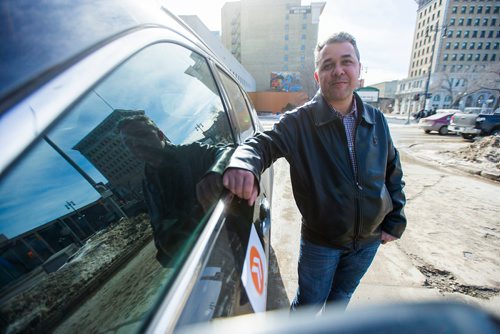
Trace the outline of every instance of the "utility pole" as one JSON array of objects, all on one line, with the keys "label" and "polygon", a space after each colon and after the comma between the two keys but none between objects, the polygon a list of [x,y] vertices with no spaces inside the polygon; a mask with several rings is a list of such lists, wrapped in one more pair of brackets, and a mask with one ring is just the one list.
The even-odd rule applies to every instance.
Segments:
[{"label": "utility pole", "polygon": [[431,99],[432,95],[429,91],[430,82],[431,78],[432,71],[432,67],[434,55],[437,39],[437,34],[439,31],[443,31],[443,37],[446,33],[447,25],[440,26],[436,21],[435,27],[431,25],[426,31],[426,37],[430,39],[430,32],[434,31],[431,49],[431,53],[430,62],[427,74],[427,78],[425,88],[424,97],[425,99],[424,110],[431,110]]}]

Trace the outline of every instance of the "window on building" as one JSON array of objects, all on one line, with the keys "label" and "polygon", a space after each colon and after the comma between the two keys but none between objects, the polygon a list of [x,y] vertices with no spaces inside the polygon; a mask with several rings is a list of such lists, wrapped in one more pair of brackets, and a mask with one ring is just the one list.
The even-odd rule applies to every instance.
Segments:
[{"label": "window on building", "polygon": [[289,47],[288,44],[285,44],[284,46],[284,50],[287,51],[288,51]]},{"label": "window on building", "polygon": [[456,14],[458,10],[457,6],[453,6],[452,9],[452,13],[455,14]]},{"label": "window on building", "polygon": [[469,8],[469,14],[473,14],[475,9],[475,6],[471,5]]},{"label": "window on building", "polygon": [[307,29],[307,24],[305,23],[303,24],[302,25],[302,29],[305,30]]},{"label": "window on building", "polygon": [[468,54],[467,57],[467,61],[471,61],[473,57],[473,54]]},{"label": "window on building", "polygon": [[458,24],[459,26],[463,26],[464,22],[464,18],[460,18]]},{"label": "window on building", "polygon": [[483,45],[483,42],[478,42],[477,48],[478,50],[482,49]]},{"label": "window on building", "polygon": [[488,18],[484,18],[483,20],[483,24],[481,25],[486,26],[488,25]]},{"label": "window on building", "polygon": [[488,60],[488,54],[484,54],[483,57],[484,58],[481,60],[486,61]]},{"label": "window on building", "polygon": [[491,42],[486,42],[485,45],[485,49],[488,50],[491,48]]},{"label": "window on building", "polygon": [[461,13],[464,14],[466,13],[467,6],[462,6],[461,9]]},{"label": "window on building", "polygon": [[467,26],[471,26],[472,24],[472,18],[467,18],[466,24]]},{"label": "window on building", "polygon": [[496,50],[499,48],[499,42],[495,42],[493,46],[493,49]]},{"label": "window on building", "polygon": [[452,73],[456,71],[455,66],[456,65],[452,65],[450,69],[451,74]]},{"label": "window on building", "polygon": [[482,14],[483,6],[481,5],[480,4],[477,8],[477,14]]},{"label": "window on building", "polygon": [[454,45],[455,46],[452,48],[457,49],[459,48],[459,42],[455,42]]},{"label": "window on building", "polygon": [[496,26],[496,18],[492,18],[491,21],[490,26]]},{"label": "window on building", "polygon": [[495,6],[494,10],[494,14],[498,14],[500,11],[500,6]]},{"label": "window on building", "polygon": [[453,30],[451,29],[450,28],[447,32],[447,37],[452,38],[453,36]]},{"label": "window on building", "polygon": [[[457,59],[457,54],[453,54],[452,57],[452,61],[456,61]],[[453,67],[454,69],[454,66]]]},{"label": "window on building", "polygon": [[465,59],[465,54],[460,54],[459,60],[462,61],[466,60]]},{"label": "window on building", "polygon": [[474,49],[475,47],[475,42],[470,42],[469,45],[469,49]]},{"label": "window on building", "polygon": [[496,59],[496,54],[492,54],[490,60],[491,61],[495,61]]},{"label": "window on building", "polygon": [[451,45],[451,43],[450,42],[446,42],[445,49],[448,49],[446,50],[450,49]]},{"label": "window on building", "polygon": [[287,34],[285,34],[284,38],[287,42],[289,39],[289,35]]},{"label": "window on building", "polygon": [[284,60],[286,62],[288,62],[288,55],[284,55],[283,61]]},{"label": "window on building", "polygon": [[306,35],[304,34],[302,34],[301,37],[302,40],[305,40],[306,39]]},{"label": "window on building", "polygon": [[479,26],[480,23],[480,19],[478,18],[477,17],[474,21],[474,26]]},{"label": "window on building", "polygon": [[467,42],[462,42],[461,49],[466,49],[467,47]]},{"label": "window on building", "polygon": [[477,30],[474,30],[472,34],[473,39],[474,38],[477,38],[478,32]]},{"label": "window on building", "polygon": [[449,22],[450,27],[451,26],[455,25],[455,18],[451,18]]},{"label": "window on building", "polygon": [[443,57],[443,61],[448,61],[448,57],[449,55],[448,54],[444,54]]},{"label": "window on building", "polygon": [[475,60],[476,61],[480,61],[481,54],[476,54],[475,57],[474,61]]},{"label": "window on building", "polygon": [[456,38],[461,38],[462,36],[462,31],[460,30],[458,30],[456,34]]},{"label": "window on building", "polygon": [[485,14],[490,14],[491,10],[491,6],[486,6],[485,9]]},{"label": "window on building", "polygon": [[470,32],[471,31],[467,30],[465,31],[464,32],[464,38],[469,38],[469,34]]},{"label": "window on building", "polygon": [[486,31],[482,30],[484,31],[481,31],[480,36],[480,38],[484,38],[486,35]]},{"label": "window on building", "polygon": [[305,46],[303,43],[301,46],[301,50],[304,51],[305,51]]}]

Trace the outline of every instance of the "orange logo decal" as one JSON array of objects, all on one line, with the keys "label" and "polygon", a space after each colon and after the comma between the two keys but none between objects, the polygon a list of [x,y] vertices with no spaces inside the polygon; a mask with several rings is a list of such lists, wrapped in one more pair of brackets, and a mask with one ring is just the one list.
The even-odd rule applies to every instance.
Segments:
[{"label": "orange logo decal", "polygon": [[262,295],[264,288],[264,273],[262,261],[259,253],[256,247],[252,246],[250,253],[250,269],[253,283],[259,295]]}]

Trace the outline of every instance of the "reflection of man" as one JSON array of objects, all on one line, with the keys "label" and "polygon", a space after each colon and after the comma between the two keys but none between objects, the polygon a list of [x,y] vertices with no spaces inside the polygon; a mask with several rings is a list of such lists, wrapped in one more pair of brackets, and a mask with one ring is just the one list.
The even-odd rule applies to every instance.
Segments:
[{"label": "reflection of man", "polygon": [[124,144],[134,156],[145,162],[145,177],[143,181],[143,190],[146,203],[148,207],[155,240],[155,244],[158,250],[157,258],[162,265],[167,265],[171,255],[188,237],[202,217],[204,210],[210,207],[220,195],[222,188],[221,174],[232,150],[225,148],[196,143],[185,145],[173,145],[151,119],[143,115],[136,115],[121,120],[117,127]]}]

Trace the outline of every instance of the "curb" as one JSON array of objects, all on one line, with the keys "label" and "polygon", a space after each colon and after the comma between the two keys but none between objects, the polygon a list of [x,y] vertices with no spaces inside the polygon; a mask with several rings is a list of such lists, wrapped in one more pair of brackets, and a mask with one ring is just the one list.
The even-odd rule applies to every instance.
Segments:
[{"label": "curb", "polygon": [[406,147],[404,148],[399,148],[400,151],[406,155],[411,159],[417,160],[427,165],[442,167],[458,170],[464,172],[468,174],[485,178],[496,182],[500,182],[500,172],[486,171],[476,168],[469,166],[450,164],[441,160],[433,158],[428,156],[424,157],[421,156],[417,153]]}]

